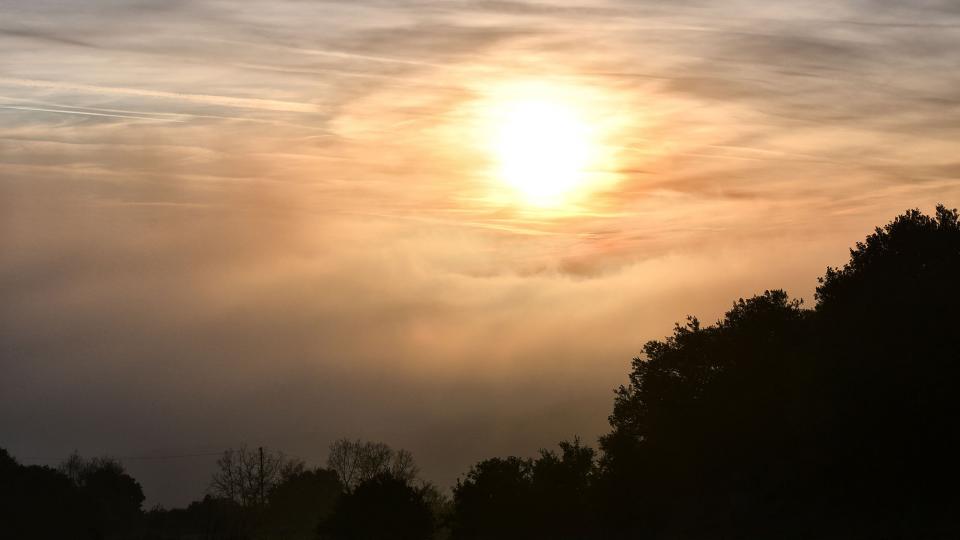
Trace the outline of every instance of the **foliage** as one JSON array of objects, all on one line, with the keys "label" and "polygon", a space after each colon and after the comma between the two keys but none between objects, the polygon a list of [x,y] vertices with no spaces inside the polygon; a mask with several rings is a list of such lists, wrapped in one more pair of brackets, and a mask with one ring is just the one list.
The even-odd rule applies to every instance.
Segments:
[{"label": "foliage", "polygon": [[65,538],[90,539],[103,535],[88,512],[88,505],[71,479],[55,469],[48,467],[20,465],[5,449],[0,449],[0,538],[33,538],[41,540]]},{"label": "foliage", "polygon": [[454,489],[453,537],[465,539],[524,538],[589,538],[592,533],[592,485],[597,472],[594,449],[581,445],[579,438],[573,441],[560,443],[561,454],[543,449],[536,460],[513,457],[488,459],[476,464]]},{"label": "foliage", "polygon": [[322,525],[320,529],[322,538],[341,540],[426,540],[432,537],[434,529],[434,518],[423,491],[412,487],[407,480],[387,474],[382,474],[359,483],[354,490],[341,497],[333,513]]},{"label": "foliage", "polygon": [[956,212],[940,207],[933,218],[912,209],[858,244],[843,269],[828,269],[817,290],[817,307],[807,311],[780,290],[737,302],[718,324],[706,328],[692,318],[665,340],[646,343],[643,357],[634,360],[628,384],[617,390],[610,433],[602,438],[603,487],[597,493],[604,515],[599,525],[609,534],[680,538],[737,537],[774,537],[863,538],[904,535],[945,537],[956,530],[947,508],[960,501],[950,488],[960,477],[955,457],[960,450],[959,401],[955,390],[960,382],[956,333],[960,323],[960,233]]},{"label": "foliage", "polygon": [[0,537],[21,538],[124,538],[131,534],[139,524],[144,496],[140,485],[128,474],[117,460],[105,457],[86,459],[74,453],[58,468],[20,465],[6,450],[0,449],[0,518]]},{"label": "foliage", "polygon": [[272,537],[290,540],[314,539],[319,524],[331,514],[342,492],[343,488],[335,472],[326,469],[316,469],[304,471],[289,476],[271,490],[263,529],[270,532]]},{"label": "foliage", "polygon": [[131,530],[140,517],[142,504],[145,498],[140,484],[126,472],[122,464],[116,459],[104,456],[85,459],[74,451],[57,469],[67,476],[79,490],[82,496],[87,500],[98,529],[109,532],[119,533]]}]

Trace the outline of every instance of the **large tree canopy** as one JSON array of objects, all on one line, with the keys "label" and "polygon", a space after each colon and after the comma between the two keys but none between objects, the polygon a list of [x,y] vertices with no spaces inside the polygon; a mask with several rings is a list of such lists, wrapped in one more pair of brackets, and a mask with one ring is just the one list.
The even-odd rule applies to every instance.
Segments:
[{"label": "large tree canopy", "polygon": [[612,530],[697,538],[721,531],[746,536],[795,535],[856,538],[923,530],[936,535],[954,526],[949,507],[960,500],[950,488],[958,478],[960,391],[960,231],[956,212],[940,206],[932,218],[912,209],[856,245],[846,266],[828,269],[818,288],[816,309],[806,310],[780,290],[737,301],[720,321],[705,328],[693,317],[665,340],[646,343],[641,357],[634,359],[628,384],[617,390],[610,433],[602,439],[606,524]]}]

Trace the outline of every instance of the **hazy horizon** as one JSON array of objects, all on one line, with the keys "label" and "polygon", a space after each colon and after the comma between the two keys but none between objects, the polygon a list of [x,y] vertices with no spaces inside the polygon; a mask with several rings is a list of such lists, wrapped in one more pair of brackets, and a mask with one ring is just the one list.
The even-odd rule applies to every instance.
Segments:
[{"label": "hazy horizon", "polygon": [[[85,2],[7,0],[0,3],[0,409],[0,444],[20,459],[62,459],[70,453],[140,457],[212,453],[243,444],[268,446],[320,466],[333,439],[362,437],[412,451],[426,478],[447,488],[478,459],[492,455],[528,455],[578,434],[591,444],[606,428],[615,389],[646,341],[663,337],[689,313],[712,323],[738,298],[781,287],[811,306],[818,275],[847,261],[851,245],[907,208],[960,207],[960,98],[960,3],[854,0],[776,5],[765,2],[507,1],[89,0]],[[574,104],[595,140],[589,187],[559,204],[531,204],[500,180],[485,134],[502,107],[518,96]],[[152,504],[182,505],[203,494],[215,457],[125,461]]]}]

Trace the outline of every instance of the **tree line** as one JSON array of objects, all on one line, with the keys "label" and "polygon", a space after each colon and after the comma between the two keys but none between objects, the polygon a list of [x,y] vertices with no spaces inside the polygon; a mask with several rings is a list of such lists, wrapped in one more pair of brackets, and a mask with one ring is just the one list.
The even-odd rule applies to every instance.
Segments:
[{"label": "tree line", "polygon": [[691,316],[664,339],[648,342],[632,363],[626,384],[615,390],[609,430],[593,448],[576,437],[534,457],[493,457],[473,465],[457,482],[449,496],[421,478],[411,453],[379,443],[343,439],[331,445],[326,466],[312,468],[279,452],[242,447],[222,454],[204,498],[181,509],[142,509],[143,491],[117,460],[71,456],[58,468],[20,465],[4,451],[0,452],[2,527],[13,538],[50,538],[423,540],[552,539],[915,539],[960,537],[960,277],[960,226],[957,211],[938,206],[933,216],[911,209],[855,244],[845,265],[825,271],[810,309],[780,289],[736,301],[719,321],[708,325]]}]

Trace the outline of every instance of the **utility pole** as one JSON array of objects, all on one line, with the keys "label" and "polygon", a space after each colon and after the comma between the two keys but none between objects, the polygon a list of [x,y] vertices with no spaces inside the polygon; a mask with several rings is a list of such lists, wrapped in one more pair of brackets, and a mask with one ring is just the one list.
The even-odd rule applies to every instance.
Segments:
[{"label": "utility pole", "polygon": [[259,500],[261,506],[264,502],[264,480],[263,471],[264,461],[263,448],[262,446],[258,448],[259,454]]}]

